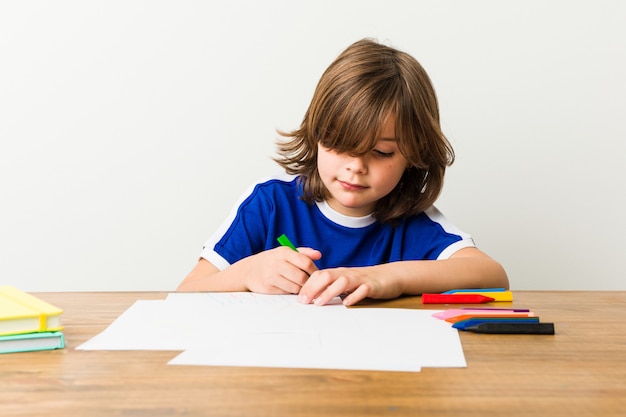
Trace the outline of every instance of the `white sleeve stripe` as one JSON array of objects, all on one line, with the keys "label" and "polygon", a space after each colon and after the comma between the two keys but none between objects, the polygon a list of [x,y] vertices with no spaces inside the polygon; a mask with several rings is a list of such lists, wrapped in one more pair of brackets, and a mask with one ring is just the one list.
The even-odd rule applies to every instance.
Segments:
[{"label": "white sleeve stripe", "polygon": [[230,266],[229,262],[222,257],[216,252],[211,248],[205,248],[202,253],[202,257],[208,261],[221,271],[225,269]]},{"label": "white sleeve stripe", "polygon": [[456,242],[450,245],[441,252],[437,258],[437,260],[442,260],[447,259],[456,252],[461,249],[468,247],[475,247],[474,241],[470,238],[466,238]]}]

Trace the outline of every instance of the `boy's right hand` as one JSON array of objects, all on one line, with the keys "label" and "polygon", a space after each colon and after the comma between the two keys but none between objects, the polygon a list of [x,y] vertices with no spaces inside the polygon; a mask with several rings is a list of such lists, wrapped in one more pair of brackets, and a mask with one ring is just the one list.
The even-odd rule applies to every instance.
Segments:
[{"label": "boy's right hand", "polygon": [[287,247],[282,246],[253,255],[246,259],[247,273],[244,279],[245,285],[249,291],[267,294],[298,294],[301,288],[312,273],[318,270],[314,262],[322,257],[321,252],[310,248],[298,248],[297,252]]}]

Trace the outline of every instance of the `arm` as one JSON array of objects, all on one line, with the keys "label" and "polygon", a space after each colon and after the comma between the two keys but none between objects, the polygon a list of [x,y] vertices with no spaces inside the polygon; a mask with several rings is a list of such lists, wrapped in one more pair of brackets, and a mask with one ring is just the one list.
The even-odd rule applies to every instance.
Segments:
[{"label": "arm", "polygon": [[431,261],[400,261],[368,267],[350,268],[338,268],[322,270],[313,273],[299,293],[299,301],[305,303],[313,302],[318,305],[323,305],[337,295],[348,293],[343,303],[350,306],[367,297],[382,299],[394,298],[404,294],[415,294],[441,292],[458,288],[466,288],[509,287],[508,277],[500,264],[476,248],[471,247],[459,250],[448,259]]},{"label": "arm", "polygon": [[205,259],[201,258],[198,263],[178,287],[176,291],[250,291],[269,294],[297,294],[304,283],[317,268],[313,262],[321,257],[320,252],[309,248],[300,248],[298,252],[285,247],[278,247],[242,259],[221,271],[215,266]]}]

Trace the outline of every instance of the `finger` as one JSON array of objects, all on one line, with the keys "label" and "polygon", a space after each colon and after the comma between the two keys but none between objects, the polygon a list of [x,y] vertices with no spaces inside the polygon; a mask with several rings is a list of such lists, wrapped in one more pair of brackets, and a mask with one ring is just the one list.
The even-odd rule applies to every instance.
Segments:
[{"label": "finger", "polygon": [[298,248],[298,253],[304,254],[310,258],[315,261],[321,259],[322,255],[320,251],[311,248],[305,247],[300,247],[302,248]]},{"label": "finger", "polygon": [[304,271],[309,275],[318,270],[318,268],[314,262],[322,257],[321,252],[310,248],[299,248],[297,253],[292,253],[290,258],[289,258],[292,263],[299,268]]},{"label": "finger", "polygon": [[273,286],[281,293],[286,294],[298,294],[302,286],[294,282],[287,278],[281,276]]},{"label": "finger", "polygon": [[261,291],[259,292],[263,294],[280,295],[286,295],[295,294],[291,292],[283,289],[275,285],[271,285],[266,291]]},{"label": "finger", "polygon": [[325,289],[332,283],[333,279],[332,274],[327,270],[314,271],[301,289],[298,295],[298,301],[305,304],[309,304]]},{"label": "finger", "polygon": [[325,289],[319,296],[315,297],[314,305],[321,306],[326,304],[333,299],[343,293],[350,290],[350,286],[349,279],[344,276],[340,276]]},{"label": "finger", "polygon": [[343,304],[347,306],[353,305],[357,303],[365,298],[369,295],[370,289],[368,285],[363,284],[358,287],[351,293],[346,296],[343,300]]},{"label": "finger", "polygon": [[313,261],[305,256],[294,253],[294,257],[289,257],[284,261],[286,261],[280,271],[282,275],[301,285],[305,283],[314,272],[318,270],[317,266],[313,262]]},{"label": "finger", "polygon": [[[274,249],[272,253],[276,254],[271,264],[271,274],[277,278],[281,278],[292,282],[298,285],[298,289],[295,293],[299,292],[299,288],[306,282],[310,274],[316,270],[317,268],[311,259],[306,256],[286,247],[281,246]],[[289,284],[281,284],[278,280],[273,283],[282,288]],[[291,285],[289,289],[294,289]]]},{"label": "finger", "polygon": [[266,281],[267,285],[283,293],[294,294],[298,294],[303,284],[307,280],[308,276],[305,272],[295,267],[287,262],[283,262]]},{"label": "finger", "polygon": [[296,294],[300,292],[301,287],[306,283],[309,277],[308,273],[288,262],[284,262],[281,266],[279,271],[277,271],[277,276],[274,284],[292,294]]}]

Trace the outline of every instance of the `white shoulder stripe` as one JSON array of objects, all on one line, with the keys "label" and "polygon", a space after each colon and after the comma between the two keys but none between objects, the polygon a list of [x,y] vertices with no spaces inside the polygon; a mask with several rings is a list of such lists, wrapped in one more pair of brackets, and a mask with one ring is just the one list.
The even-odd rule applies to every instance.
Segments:
[{"label": "white shoulder stripe", "polygon": [[427,209],[424,212],[431,220],[441,225],[442,228],[448,233],[457,235],[463,238],[470,238],[470,235],[457,228],[457,227],[447,220],[447,218],[434,206],[432,206]]},{"label": "white shoulder stripe", "polygon": [[432,206],[425,211],[425,214],[433,221],[437,223],[448,233],[460,236],[461,240],[457,241],[446,248],[439,254],[437,260],[448,259],[453,254],[459,250],[468,247],[475,247],[475,243],[469,234],[464,232],[448,221],[445,217],[435,206]]}]

